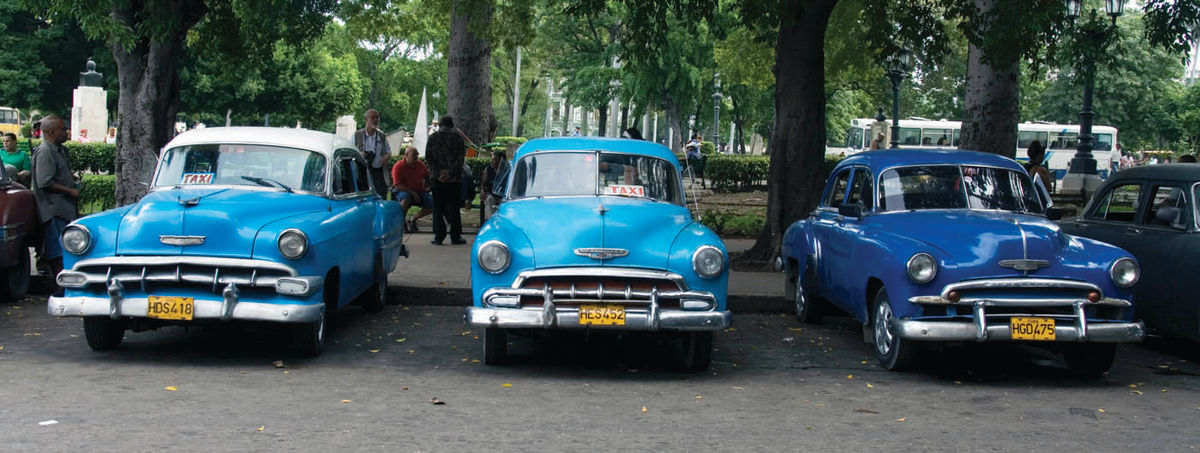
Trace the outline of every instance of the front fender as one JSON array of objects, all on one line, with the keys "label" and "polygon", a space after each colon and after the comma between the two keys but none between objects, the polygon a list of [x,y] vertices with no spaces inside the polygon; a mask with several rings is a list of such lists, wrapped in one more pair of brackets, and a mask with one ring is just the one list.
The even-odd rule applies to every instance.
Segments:
[{"label": "front fender", "polygon": [[113,256],[116,252],[119,229],[123,216],[136,205],[127,205],[76,219],[72,224],[83,226],[90,232],[92,243],[91,247],[82,255],[76,255],[63,251],[63,263],[64,269],[72,269],[76,262],[88,258]]},{"label": "front fender", "polygon": [[[901,318],[921,315],[921,308],[908,302],[911,296],[937,294],[946,285],[961,280],[955,262],[946,251],[921,241],[902,235],[875,232],[859,237],[852,260],[856,263],[875,263],[848,283],[852,296],[853,315],[864,323],[869,319],[870,304],[873,300],[877,288],[871,284],[873,279],[886,288],[894,315]],[[934,257],[938,264],[938,270],[934,280],[920,285],[908,278],[907,261],[916,253],[926,253]]]},{"label": "front fender", "polygon": [[[688,283],[692,290],[707,291],[712,293],[717,299],[717,311],[726,311],[729,269],[729,255],[721,239],[707,227],[697,222],[692,222],[679,231],[672,243],[668,261],[668,270],[680,274]],[[724,264],[722,274],[710,279],[704,278],[697,274],[693,267],[692,258],[695,251],[705,245],[713,246],[719,249],[724,257]]]},{"label": "front fender", "polygon": [[[482,307],[482,294],[488,289],[499,286],[510,287],[519,273],[537,267],[531,242],[525,232],[503,217],[498,215],[491,218],[483,225],[477,234],[470,255],[472,298],[473,304],[478,307]],[[477,256],[480,246],[491,241],[499,241],[508,247],[510,255],[510,262],[508,267],[499,273],[493,274],[484,270],[478,265]]]}]

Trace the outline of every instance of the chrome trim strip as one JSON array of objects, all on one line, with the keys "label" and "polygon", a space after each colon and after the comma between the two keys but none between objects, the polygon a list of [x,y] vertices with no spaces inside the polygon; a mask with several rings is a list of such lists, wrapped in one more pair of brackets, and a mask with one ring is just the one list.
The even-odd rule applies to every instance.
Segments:
[{"label": "chrome trim strip", "polygon": [[166,235],[159,235],[160,242],[166,245],[179,246],[201,245],[206,241],[206,236],[188,236]]},{"label": "chrome trim strip", "polygon": [[574,255],[586,257],[603,261],[603,260],[628,256],[629,252],[627,249],[613,248],[578,248],[574,250]]},{"label": "chrome trim strip", "polygon": [[[52,296],[48,299],[47,312],[51,315],[60,317],[71,316],[109,316],[119,319],[123,317],[147,318],[148,298],[122,298],[114,300],[100,297],[62,297]],[[278,304],[255,302],[240,302],[232,306],[229,316],[229,320],[245,320],[293,323],[310,323],[319,321],[326,308],[323,303],[305,304]],[[224,300],[195,299],[193,320],[217,320],[222,318]]]},{"label": "chrome trim strip", "polygon": [[1031,288],[1045,288],[1074,289],[1084,291],[1098,291],[1103,297],[1103,293],[1098,286],[1087,282],[1068,280],[1041,278],[1008,278],[1004,279],[988,279],[974,280],[952,283],[945,286],[940,294],[944,299],[950,291],[959,290],[1018,288],[1022,289]]},{"label": "chrome trim strip", "polygon": [[1051,307],[1072,306],[1077,302],[1083,302],[1090,305],[1125,307],[1133,306],[1129,300],[1113,298],[1103,298],[1096,302],[1092,302],[1080,299],[1068,298],[1057,299],[1049,298],[1032,298],[1028,299],[1008,298],[962,298],[957,302],[953,302],[943,296],[915,296],[908,299],[909,303],[931,305],[973,305],[977,303],[982,303],[986,306],[1023,307]]},{"label": "chrome trim strip", "polygon": [[[916,341],[1012,341],[1011,326],[1006,322],[985,325],[984,333],[980,334],[978,326],[974,322],[951,321],[924,321],[893,318],[889,323],[890,329],[902,339]],[[1137,342],[1142,340],[1145,335],[1144,323],[1140,322],[1112,322],[1094,323],[1081,328],[1079,324],[1060,324],[1055,327],[1056,339],[1045,343],[1064,342],[1083,342],[1104,343]],[[1029,344],[1039,341],[1028,340]]]},{"label": "chrome trim strip", "polygon": [[532,278],[551,277],[606,278],[604,277],[618,278],[663,279],[673,281],[683,291],[690,290],[687,282],[680,274],[672,272],[630,268],[594,267],[565,267],[559,268],[529,270],[519,273],[511,287],[515,289],[521,288],[525,280]]},{"label": "chrome trim strip", "polygon": [[1009,260],[1002,260],[999,262],[999,266],[1012,269],[1026,273],[1051,266],[1048,260],[1029,259],[1011,259]]},{"label": "chrome trim strip", "polygon": [[135,266],[165,266],[182,264],[253,269],[262,268],[284,272],[291,276],[298,275],[297,271],[291,267],[278,262],[265,260],[183,255],[179,256],[125,256],[105,257],[82,260],[77,262],[72,269],[76,271],[86,267]]}]

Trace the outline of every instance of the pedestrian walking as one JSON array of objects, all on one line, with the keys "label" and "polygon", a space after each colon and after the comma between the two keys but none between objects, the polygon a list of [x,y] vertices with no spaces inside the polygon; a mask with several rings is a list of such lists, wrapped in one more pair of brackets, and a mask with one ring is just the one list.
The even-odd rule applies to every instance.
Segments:
[{"label": "pedestrian walking", "polygon": [[462,200],[462,171],[466,150],[465,140],[454,128],[453,117],[444,116],[440,119],[438,131],[429,137],[426,147],[426,156],[428,168],[433,178],[431,184],[434,204],[433,221],[434,237],[431,243],[435,245],[442,245],[448,229],[452,244],[466,244],[465,240],[462,236],[461,215],[460,211]]}]

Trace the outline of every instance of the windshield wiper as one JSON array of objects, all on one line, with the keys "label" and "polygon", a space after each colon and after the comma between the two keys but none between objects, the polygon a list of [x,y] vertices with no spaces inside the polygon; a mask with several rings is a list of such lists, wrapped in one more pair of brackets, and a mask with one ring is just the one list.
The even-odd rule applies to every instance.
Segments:
[{"label": "windshield wiper", "polygon": [[288,186],[277,180],[269,178],[260,177],[242,176],[241,178],[245,180],[250,181],[263,186],[270,187],[274,187],[276,186],[285,190],[289,193],[294,193],[294,191]]}]

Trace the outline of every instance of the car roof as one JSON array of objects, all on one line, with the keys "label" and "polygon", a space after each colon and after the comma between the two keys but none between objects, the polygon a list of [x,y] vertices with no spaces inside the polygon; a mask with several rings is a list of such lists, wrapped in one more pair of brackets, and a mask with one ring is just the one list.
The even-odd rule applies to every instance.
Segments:
[{"label": "car roof", "polygon": [[528,154],[541,151],[593,151],[597,150],[646,155],[666,160],[677,166],[678,161],[674,153],[665,146],[650,141],[618,138],[594,137],[551,137],[531,140],[522,145],[514,155],[512,159],[516,160]]},{"label": "car roof", "polygon": [[838,167],[855,164],[868,166],[878,170],[898,166],[925,164],[975,164],[1020,170],[1024,169],[1016,161],[1000,155],[973,151],[950,149],[889,149],[885,150],[864,151],[850,156],[839,162]]},{"label": "car roof", "polygon": [[1174,164],[1162,164],[1134,167],[1117,172],[1111,179],[1115,180],[1124,179],[1144,179],[1178,181],[1184,181],[1188,182],[1200,180],[1200,164],[1192,163],[1178,163]]},{"label": "car roof", "polygon": [[336,136],[331,133],[295,128],[251,127],[209,127],[189,130],[178,135],[166,145],[165,149],[182,146],[201,144],[248,144],[271,145],[310,150],[328,155],[340,148],[355,148],[353,142]]}]

